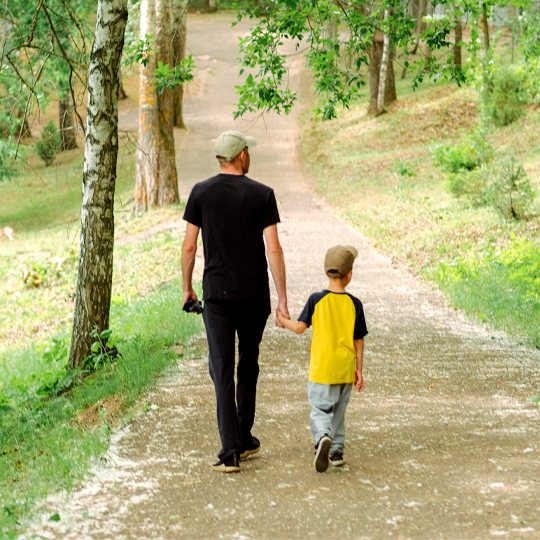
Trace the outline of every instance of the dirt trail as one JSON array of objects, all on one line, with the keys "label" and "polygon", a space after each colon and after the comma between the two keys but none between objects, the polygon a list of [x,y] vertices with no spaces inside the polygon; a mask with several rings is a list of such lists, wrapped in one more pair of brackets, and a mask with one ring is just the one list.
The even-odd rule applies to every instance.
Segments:
[{"label": "dirt trail", "polygon": [[[362,236],[334,217],[331,211],[310,193],[296,158],[294,118],[270,117],[267,133],[261,121],[249,133],[257,137],[260,145],[252,151],[252,177],[275,188],[282,218],[280,233],[286,255],[291,313],[297,317],[309,293],[325,286],[321,263],[327,247],[338,242],[356,245],[360,252],[350,290],[363,300],[370,334],[366,339],[365,393],[353,395],[347,414],[347,467],[319,475],[312,469],[312,450],[306,394],[310,336],[294,336],[269,324],[261,348],[261,372],[254,434],[262,440],[261,454],[244,464],[241,475],[224,475],[210,471],[220,445],[216,426],[213,388],[208,374],[203,337],[200,342],[203,357],[186,359],[164,377],[149,401],[157,406],[114,436],[110,459],[87,484],[64,501],[52,498],[48,505],[63,518],[58,523],[43,521],[28,530],[45,538],[81,539],[210,538],[237,539],[381,538],[428,539],[540,538],[540,448],[538,432],[539,409],[528,400],[539,373],[540,353],[472,324],[446,305],[440,295],[394,269]],[[229,31],[231,17],[218,15],[211,17],[194,16],[189,19],[189,48],[198,56],[197,65],[206,74],[205,87],[186,102],[186,123],[190,128],[177,154],[182,196],[186,198],[193,183],[216,173],[212,138],[233,125],[230,120],[237,73],[236,31]],[[233,126],[245,132],[250,123],[238,120]]]}]

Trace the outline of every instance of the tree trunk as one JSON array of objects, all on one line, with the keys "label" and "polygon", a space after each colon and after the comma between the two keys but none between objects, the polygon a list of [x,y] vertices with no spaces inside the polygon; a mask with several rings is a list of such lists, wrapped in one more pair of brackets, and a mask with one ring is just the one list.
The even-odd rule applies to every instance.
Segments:
[{"label": "tree trunk", "polygon": [[[369,63],[369,75],[370,101],[367,112],[374,115],[378,114],[379,110],[377,106],[379,91],[379,81],[384,39],[383,32],[377,31],[374,36]],[[394,51],[391,49],[386,74],[386,80],[384,92],[384,105],[388,105],[397,99],[396,95],[393,62]]]},{"label": "tree trunk", "polygon": [[[155,184],[158,167],[159,115],[157,97],[154,81],[155,71],[157,63],[155,51],[151,49],[147,52],[146,65],[140,64],[139,71],[139,127],[138,144],[136,154],[136,170],[135,207],[136,211],[146,211],[150,207],[149,200],[150,193],[155,192]],[[155,16],[155,0],[141,0],[140,29],[141,40],[146,35],[155,36],[156,27]]]},{"label": "tree trunk", "polygon": [[118,98],[119,100],[123,100],[127,99],[127,95],[123,86],[123,78],[122,74],[121,65],[120,65],[118,73],[119,85]]},{"label": "tree trunk", "polygon": [[427,0],[419,0],[417,16],[417,20],[415,30],[415,45],[413,50],[411,54],[416,54],[420,43],[420,39],[421,33],[424,29],[424,25],[423,18],[426,14]]},{"label": "tree trunk", "polygon": [[207,8],[208,12],[216,12],[217,10],[217,0],[208,0],[208,6]]},{"label": "tree trunk", "polygon": [[[174,66],[178,66],[185,56],[187,28],[187,10],[188,0],[177,1],[173,0],[173,46]],[[174,126],[185,129],[185,125],[183,119],[183,107],[184,85],[178,85],[173,89]]]},{"label": "tree trunk", "polygon": [[74,105],[71,93],[68,91],[66,95],[59,100],[59,121],[61,140],[61,146],[62,150],[69,150],[77,147],[76,132],[76,127],[74,117]]},{"label": "tree trunk", "polygon": [[158,60],[164,64],[172,65],[173,61],[171,22],[172,0],[141,0],[141,35],[155,35],[158,52],[157,56],[151,51],[146,68],[141,63],[140,70],[139,118],[139,142],[137,152],[135,207],[137,211],[145,211],[156,206],[160,207],[179,202],[173,128],[174,116],[173,91],[167,87],[161,95],[157,95],[154,81],[156,64]]},{"label": "tree trunk", "polygon": [[483,37],[483,44],[484,54],[487,54],[490,44],[490,40],[488,23],[488,19],[487,6],[485,2],[481,2],[480,25],[482,29]]},{"label": "tree trunk", "polygon": [[128,13],[126,0],[99,0],[94,43],[90,57],[88,77],[88,98],[83,175],[83,198],[81,214],[81,241],[70,362],[72,368],[82,366],[83,361],[90,353],[94,339],[90,334],[95,327],[101,332],[109,327],[109,314],[112,283],[114,231],[114,220],[113,209],[118,147],[118,111],[117,107],[118,85],[118,68],[121,58]]},{"label": "tree trunk", "polygon": [[[172,89],[166,88],[161,95],[158,95],[158,101],[160,136],[158,150],[158,178],[157,183],[158,189],[155,197],[150,197],[155,206],[165,206],[169,204],[175,204],[179,202],[179,198],[177,177],[174,134],[173,130],[174,124],[174,98]],[[164,64],[173,65],[173,40],[171,14],[172,1],[178,0],[155,0],[156,5],[158,60]]]},{"label": "tree trunk", "polygon": [[[377,100],[377,110],[379,115],[383,111],[386,85],[387,79],[386,77],[388,68],[390,52],[390,37],[388,32],[384,34],[383,43],[383,48],[382,52],[380,69],[379,78],[379,86]],[[387,9],[384,15],[384,20],[387,21],[389,13]]]},{"label": "tree trunk", "polygon": [[454,50],[454,64],[462,66],[462,49],[460,43],[462,42],[463,38],[462,19],[461,21],[462,14],[460,10],[454,15],[455,28],[454,33],[455,37]]}]

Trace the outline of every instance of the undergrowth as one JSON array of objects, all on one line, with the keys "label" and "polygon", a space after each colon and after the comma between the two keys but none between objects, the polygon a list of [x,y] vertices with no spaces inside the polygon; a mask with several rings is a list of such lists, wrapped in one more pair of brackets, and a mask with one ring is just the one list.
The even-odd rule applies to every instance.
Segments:
[{"label": "undergrowth", "polygon": [[[463,153],[448,155],[436,151],[442,147],[461,148],[460,141],[470,140],[476,130],[478,105],[473,91],[452,86],[424,87],[412,93],[409,80],[398,82],[398,101],[390,106],[387,113],[376,118],[366,116],[366,102],[359,102],[331,122],[315,122],[311,110],[314,104],[307,99],[300,117],[302,127],[301,150],[308,169],[318,181],[318,192],[335,206],[338,213],[349,221],[398,264],[407,266],[414,272],[434,281],[447,293],[454,304],[486,322],[534,345],[540,346],[539,299],[537,295],[539,245],[540,207],[538,199],[534,200],[522,220],[504,218],[496,204],[479,206],[472,198],[457,198],[448,191],[448,180],[439,163],[451,168],[457,160],[460,168],[477,167],[476,156]],[[526,115],[508,126],[488,129],[482,142],[500,155],[511,155],[522,164],[530,180],[531,198],[537,193],[540,168],[540,151],[535,141],[540,127],[540,115],[536,106],[530,106]],[[310,83],[306,80],[304,86],[308,96]]]},{"label": "undergrowth", "polygon": [[[141,299],[115,304],[111,315],[112,327],[118,337],[115,343],[120,354],[114,361],[103,364],[102,368],[65,392],[59,393],[60,388],[48,393],[43,388],[43,376],[24,374],[24,365],[51,367],[51,362],[43,362],[43,356],[47,351],[35,345],[5,353],[2,364],[11,367],[12,378],[16,379],[14,387],[5,379],[1,395],[9,397],[9,403],[0,414],[0,537],[5,538],[16,538],[22,520],[27,519],[38,500],[57,490],[69,490],[87,474],[89,465],[105,451],[108,446],[110,427],[106,421],[102,427],[86,428],[77,422],[78,415],[88,407],[110,396],[119,396],[125,409],[133,404],[137,397],[151,387],[159,373],[176,361],[177,356],[168,348],[175,343],[186,343],[190,337],[202,330],[202,318],[186,314],[181,310],[182,292],[178,284],[170,284],[154,291]],[[70,374],[66,369],[67,356],[63,356],[63,365],[54,359],[52,379]],[[15,374],[20,358],[26,358],[22,368]],[[62,343],[64,338],[60,335],[57,342]]]}]

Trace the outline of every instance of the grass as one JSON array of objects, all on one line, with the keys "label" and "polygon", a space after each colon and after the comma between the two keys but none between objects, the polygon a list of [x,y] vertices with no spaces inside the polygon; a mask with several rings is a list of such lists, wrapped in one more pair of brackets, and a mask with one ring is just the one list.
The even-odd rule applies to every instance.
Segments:
[{"label": "grass", "polygon": [[[25,390],[16,408],[8,414],[4,413],[0,427],[0,491],[0,531],[2,538],[16,538],[21,520],[29,518],[37,500],[56,490],[70,489],[87,474],[89,463],[100,456],[107,448],[110,431],[108,423],[90,429],[80,426],[75,420],[80,413],[90,406],[110,396],[120,396],[124,408],[132,405],[140,394],[151,387],[159,373],[177,360],[177,356],[167,348],[176,343],[186,343],[190,337],[202,330],[201,318],[183,313],[180,308],[182,297],[181,287],[177,283],[159,288],[144,298],[115,306],[112,313],[112,322],[120,338],[117,346],[121,355],[116,363],[108,365],[64,395],[54,395],[44,401],[32,393],[32,387]],[[12,358],[27,358],[27,363],[38,366],[40,362],[40,351],[35,346],[12,353]]]},{"label": "grass", "polygon": [[[66,364],[71,328],[79,247],[82,149],[61,153],[53,167],[45,168],[33,156],[27,156],[29,164],[14,181],[0,184],[0,227],[11,226],[15,232],[15,240],[0,242],[0,538],[15,538],[21,531],[22,523],[30,517],[38,500],[57,490],[70,489],[88,473],[89,465],[106,450],[113,418],[95,427],[80,420],[98,404],[96,411],[106,420],[107,400],[117,400],[121,407],[116,417],[129,419],[135,400],[153,384],[160,372],[177,361],[177,356],[169,351],[169,345],[188,342],[191,336],[202,331],[202,319],[181,312],[180,251],[183,234],[181,223],[182,204],[133,216],[129,204],[134,186],[134,148],[124,144],[120,150],[115,208],[115,248],[111,326],[121,355],[114,364],[107,364],[94,375],[79,382],[80,374],[67,372]],[[77,383],[68,392],[64,391],[73,379]]]},{"label": "grass", "polygon": [[[336,120],[322,123],[312,119],[313,102],[308,102],[300,116],[302,128],[301,150],[309,171],[317,178],[319,193],[335,206],[339,214],[372,240],[375,245],[391,256],[395,264],[408,266],[413,272],[435,281],[447,293],[454,304],[496,327],[503,329],[533,345],[540,345],[539,319],[526,310],[522,298],[530,288],[526,280],[534,278],[532,269],[518,286],[508,281],[509,274],[481,266],[482,278],[474,282],[450,279],[440,269],[486,251],[513,252],[516,241],[526,241],[537,247],[540,224],[538,198],[529,219],[518,221],[505,221],[489,208],[476,208],[450,195],[445,175],[433,163],[432,152],[438,145],[455,143],[475,129],[477,122],[477,105],[475,95],[471,89],[430,84],[412,92],[408,79],[398,82],[398,101],[389,107],[387,113],[375,118],[365,116],[367,101],[358,102]],[[540,115],[536,106],[531,106],[526,115],[515,123],[489,132],[487,138],[500,154],[513,152],[524,165],[537,191],[540,166],[540,149],[537,144],[537,135],[540,129]],[[538,305],[538,301],[530,300],[530,306]],[[510,290],[521,290],[513,296]]]}]

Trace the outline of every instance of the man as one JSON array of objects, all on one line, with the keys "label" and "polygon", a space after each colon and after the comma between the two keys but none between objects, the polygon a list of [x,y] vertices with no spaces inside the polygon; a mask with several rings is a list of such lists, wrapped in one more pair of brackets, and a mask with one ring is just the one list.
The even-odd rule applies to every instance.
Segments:
[{"label": "man", "polygon": [[[182,251],[183,301],[199,301],[191,285],[199,232],[202,230],[205,263],[203,282],[204,317],[209,349],[209,371],[215,387],[218,425],[222,446],[213,469],[222,472],[239,472],[239,460],[259,451],[261,442],[251,434],[255,413],[256,387],[259,370],[258,361],[259,347],[267,319],[271,311],[267,265],[267,257],[277,291],[279,311],[288,317],[285,270],[282,248],[278,239],[277,224],[280,220],[273,189],[247,178],[250,164],[249,147],[256,146],[256,140],[235,131],[228,131],[221,134],[215,141],[215,154],[220,164],[221,174],[193,186],[184,214],[187,225]],[[234,383],[235,352],[235,333],[239,340],[236,397]]]}]

